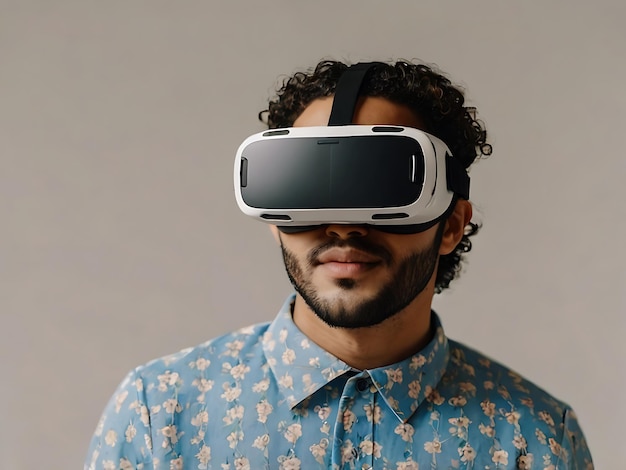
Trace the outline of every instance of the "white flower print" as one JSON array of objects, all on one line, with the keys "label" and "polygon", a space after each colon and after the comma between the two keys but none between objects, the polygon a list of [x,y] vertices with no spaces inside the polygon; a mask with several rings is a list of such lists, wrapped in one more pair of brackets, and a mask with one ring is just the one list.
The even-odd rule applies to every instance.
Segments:
[{"label": "white flower print", "polygon": [[284,329],[284,328],[280,331],[279,336],[279,342],[281,343],[285,343],[286,339],[287,339],[288,333],[287,329]]},{"label": "white flower print", "polygon": [[167,413],[172,414],[175,412],[181,412],[182,408],[180,404],[179,404],[177,400],[172,398],[167,400],[163,403],[163,407],[166,411]]},{"label": "white flower print", "polygon": [[386,386],[387,389],[391,389],[395,383],[402,383],[403,379],[403,373],[401,367],[396,369],[386,369],[385,372],[387,376],[388,380]]},{"label": "white flower print", "polygon": [[392,409],[397,410],[399,409],[399,402],[392,396],[388,396],[387,399],[387,401],[389,405]]},{"label": "white flower print", "polygon": [[459,453],[460,459],[463,462],[472,462],[475,460],[476,456],[476,451],[469,444],[465,444],[465,446],[463,447],[458,449]]},{"label": "white flower print", "polygon": [[243,439],[244,435],[242,431],[233,431],[227,436],[227,440],[229,443],[229,447],[234,449],[237,445],[239,441]]},{"label": "white flower print", "polygon": [[451,406],[458,407],[462,407],[466,405],[467,404],[467,400],[465,397],[461,396],[456,396],[449,399],[448,402]]},{"label": "white flower print", "polygon": [[495,409],[496,405],[488,400],[483,400],[480,405],[482,409],[484,414],[489,417],[494,417],[496,413]]},{"label": "white flower print", "polygon": [[413,442],[413,437],[415,430],[413,426],[407,423],[400,423],[394,430],[395,434],[400,435],[403,441],[408,442]]},{"label": "white flower print", "polygon": [[200,450],[195,456],[198,460],[200,464],[198,467],[200,469],[206,469],[208,466],[208,464],[211,459],[211,449],[208,445],[203,445],[200,449]]},{"label": "white flower print", "polygon": [[447,421],[451,424],[458,427],[464,428],[468,427],[471,422],[468,417],[462,416],[461,417],[455,418],[451,418]]},{"label": "white flower print", "polygon": [[448,419],[448,422],[454,426],[449,429],[450,434],[458,436],[459,438],[466,439],[467,437],[467,428],[471,422],[466,416],[460,416],[462,417]]},{"label": "white flower print", "polygon": [[292,349],[286,348],[282,356],[283,364],[287,365],[291,365],[296,359],[296,352]]},{"label": "white flower print", "polygon": [[266,423],[267,417],[273,412],[273,407],[267,400],[263,400],[256,404],[256,409],[258,416],[258,421],[262,423]]},{"label": "white flower print", "polygon": [[511,400],[511,396],[510,393],[507,388],[503,385],[499,385],[497,388],[498,393],[506,400],[509,401]]},{"label": "white flower print", "polygon": [[327,438],[322,438],[318,444],[314,444],[309,447],[309,449],[317,462],[323,465],[324,461],[324,458],[326,454],[326,449],[328,448],[329,442]]},{"label": "white flower print", "polygon": [[413,356],[411,359],[410,366],[409,364],[409,369],[413,372],[414,372],[419,368],[426,364],[426,359],[423,355],[419,354],[421,355]]},{"label": "white flower print", "polygon": [[234,401],[240,396],[242,391],[238,384],[231,387],[226,382],[223,385],[224,393],[220,397],[224,399],[229,403]]},{"label": "white flower print", "polygon": [[304,350],[309,349],[310,347],[310,343],[308,339],[306,338],[304,338],[300,343],[300,347]]},{"label": "white flower print", "polygon": [[152,450],[152,439],[150,435],[148,434],[144,434],[144,441],[146,445],[146,447],[150,450]]},{"label": "white flower print", "polygon": [[279,385],[283,388],[293,389],[293,378],[288,374],[286,374],[279,378]]},{"label": "white flower print", "polygon": [[413,461],[409,456],[409,460],[405,462],[397,462],[396,466],[396,470],[419,470],[419,466],[417,462]]},{"label": "white flower print", "polygon": [[537,428],[535,432],[535,434],[538,440],[541,444],[545,445],[547,444],[547,440],[546,436],[541,430]]},{"label": "white flower print", "polygon": [[427,401],[428,401],[438,406],[442,405],[445,401],[445,398],[441,396],[438,390],[434,389],[429,385],[427,385],[425,389],[425,394]]},{"label": "white flower print", "polygon": [[331,409],[328,405],[324,406],[316,405],[318,406],[315,406],[314,410],[317,414],[320,420],[324,421],[325,420],[330,416]]},{"label": "white flower print", "polygon": [[280,465],[279,468],[281,470],[300,470],[301,466],[301,461],[294,456],[289,457],[283,456],[279,460]]},{"label": "white flower print", "polygon": [[190,440],[191,444],[193,444],[195,445],[203,442],[204,440],[205,435],[205,431],[201,429],[199,429],[197,435],[195,436]]},{"label": "white flower print", "polygon": [[365,439],[367,440],[362,441],[359,445],[360,450],[366,455],[374,455],[375,458],[380,458],[381,454],[382,446],[376,442],[369,439]]},{"label": "white flower print", "polygon": [[174,425],[170,425],[163,427],[160,431],[165,438],[162,444],[164,448],[168,447],[170,444],[175,444],[178,442],[177,427]]},{"label": "white flower print", "polygon": [[286,430],[283,435],[287,441],[293,444],[302,436],[302,431],[300,423],[294,423],[289,426]]},{"label": "white flower print", "polygon": [[313,383],[312,379],[311,374],[304,374],[302,377],[302,384],[303,382],[305,392],[309,394],[313,393],[318,387],[318,384],[314,383]]},{"label": "white flower print", "polygon": [[118,413],[121,409],[123,403],[126,399],[128,395],[128,392],[126,389],[115,397],[115,412]]},{"label": "white flower print", "polygon": [[344,429],[347,432],[351,432],[353,424],[356,422],[356,417],[354,413],[350,410],[346,410],[343,414],[342,421]]},{"label": "white flower print", "polygon": [[226,344],[226,350],[224,354],[233,357],[238,357],[240,352],[244,345],[244,342],[240,340],[235,340],[235,341],[227,343]]},{"label": "white flower print", "polygon": [[179,374],[176,372],[166,371],[164,374],[156,376],[159,381],[158,390],[162,392],[167,392],[168,386],[172,386],[176,385],[176,384],[179,379]]},{"label": "white flower print", "polygon": [[208,423],[209,417],[208,413],[205,409],[194,416],[191,420],[191,424],[194,426],[199,427],[203,425],[204,424]]},{"label": "white flower print", "polygon": [[194,366],[197,370],[202,371],[206,370],[210,365],[211,361],[205,358],[199,358],[194,362],[190,363],[190,365],[193,369]]},{"label": "white flower print", "polygon": [[135,437],[137,433],[136,429],[132,423],[131,422],[126,429],[125,434],[125,439],[127,443],[130,443]]},{"label": "white flower print", "polygon": [[117,434],[113,429],[109,430],[105,436],[105,443],[110,446],[113,447],[116,445],[117,441]]},{"label": "white flower print", "polygon": [[475,375],[475,369],[472,365],[468,364],[463,364],[462,367],[464,371],[468,373],[468,375],[472,376],[473,378]]},{"label": "white flower print", "polygon": [[[264,338],[264,345],[266,349],[270,352],[273,352],[275,349],[276,345],[276,341],[273,339],[269,339],[265,340]],[[272,336],[270,335],[269,335],[270,337]]]},{"label": "white flower print", "polygon": [[431,454],[437,453],[441,453],[441,442],[437,439],[432,440],[434,441],[429,441],[424,444],[424,447],[425,451]]},{"label": "white flower print", "polygon": [[363,408],[366,413],[366,417],[368,422],[372,422],[375,424],[379,424],[381,420],[382,414],[380,406],[378,404],[372,405],[368,404],[363,406]]},{"label": "white flower print", "polygon": [[170,470],[183,470],[183,458],[182,456],[172,460],[170,463]]},{"label": "white flower print", "polygon": [[202,378],[200,379],[195,379],[192,383],[192,385],[196,386],[199,391],[203,393],[205,393],[213,389],[214,382],[215,381]]},{"label": "white flower print", "polygon": [[247,458],[243,457],[238,457],[240,458],[236,458],[234,462],[235,470],[250,470],[250,464]]},{"label": "white flower print", "polygon": [[117,466],[116,466],[115,462],[114,462],[110,460],[105,460],[102,462],[103,466],[103,470],[117,470]]},{"label": "white flower print", "polygon": [[410,398],[417,399],[421,390],[421,385],[419,381],[420,380],[415,380],[411,382],[410,382],[408,386],[409,390],[408,394]]},{"label": "white flower print", "polygon": [[120,466],[120,470],[134,470],[135,467],[133,465],[129,460],[125,458],[121,458],[119,468]]},{"label": "white flower print", "polygon": [[513,412],[509,412],[505,413],[506,421],[510,424],[518,425],[520,417],[520,413],[516,411],[511,411]]},{"label": "white flower print", "polygon": [[482,434],[487,436],[490,437],[494,437],[495,435],[495,428],[491,426],[487,426],[481,423],[480,425],[479,423],[479,429]]},{"label": "white flower print", "polygon": [[556,470],[556,468],[551,462],[551,457],[548,455],[544,455],[543,457],[543,461],[544,469],[542,470]]},{"label": "white flower print", "polygon": [[244,379],[246,374],[250,371],[250,367],[244,364],[239,364],[235,366],[230,370],[231,377],[232,376],[235,380],[242,380]]},{"label": "white flower print", "polygon": [[161,409],[161,405],[155,405],[150,408],[150,412],[153,416],[159,413]]},{"label": "white flower print", "polygon": [[495,388],[495,384],[492,381],[488,380],[489,381],[484,381],[483,384],[485,390],[492,390]]},{"label": "white flower print", "polygon": [[538,414],[539,418],[551,427],[554,427],[554,422],[552,416],[546,411],[540,411]]},{"label": "white flower print", "polygon": [[522,450],[527,448],[527,443],[526,439],[522,436],[520,435],[516,435],[513,440],[512,442],[515,448],[519,450]]},{"label": "white flower print", "polygon": [[528,398],[524,398],[520,399],[520,403],[525,406],[531,409],[535,408],[534,407],[534,400],[533,402],[532,398],[526,397]]},{"label": "white flower print", "polygon": [[310,358],[308,363],[310,367],[319,368],[320,366],[320,361],[319,357],[312,357],[314,358]]},{"label": "white flower print", "polygon": [[508,452],[504,450],[495,450],[492,457],[492,461],[497,464],[501,464],[506,465],[508,464]]},{"label": "white flower print", "polygon": [[533,459],[533,455],[532,454],[528,454],[526,455],[522,455],[518,457],[517,464],[517,469],[520,470],[532,470]]},{"label": "white flower print", "polygon": [[469,382],[463,382],[459,383],[459,390],[464,393],[468,393],[472,395],[476,395],[476,389],[475,385]]},{"label": "white flower print", "polygon": [[253,447],[263,451],[266,448],[270,441],[270,437],[269,434],[263,434],[263,435],[256,437],[253,444]]},{"label": "white flower print", "polygon": [[269,379],[266,378],[258,382],[253,385],[252,390],[256,393],[262,393],[267,391],[269,387],[269,383],[270,383]]},{"label": "white flower print", "polygon": [[562,459],[563,460],[567,461],[567,452],[562,447],[555,439],[551,438],[548,441],[551,452],[556,456]]},{"label": "white flower print", "polygon": [[350,440],[346,440],[344,444],[341,449],[341,459],[342,465],[352,461],[356,458],[356,451],[353,444]]},{"label": "white flower print", "polygon": [[242,419],[244,414],[244,407],[240,405],[236,405],[226,411],[226,415],[224,416],[223,421],[226,425],[230,425],[237,421]]}]

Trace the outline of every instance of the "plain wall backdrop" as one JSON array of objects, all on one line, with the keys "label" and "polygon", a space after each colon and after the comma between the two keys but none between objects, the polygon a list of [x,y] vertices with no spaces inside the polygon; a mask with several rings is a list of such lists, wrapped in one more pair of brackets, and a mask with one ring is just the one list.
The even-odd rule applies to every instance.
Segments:
[{"label": "plain wall backdrop", "polygon": [[464,89],[487,126],[495,153],[472,167],[472,198],[484,227],[476,238],[463,276],[433,303],[450,335],[505,363],[571,405],[577,412],[599,469],[621,468],[625,408],[626,216],[624,205],[626,110],[625,3],[617,0],[551,2],[318,0],[314,2],[278,1],[0,1],[0,402],[3,408],[0,429],[0,467],[4,469],[80,468],[100,413],[125,372],[140,364],[248,324],[272,319],[291,288],[284,273],[279,250],[266,227],[243,216],[236,207],[232,187],[234,150],[245,137],[264,128],[255,117],[273,94],[280,77],[311,66],[324,57],[351,61],[416,59],[437,65]]}]

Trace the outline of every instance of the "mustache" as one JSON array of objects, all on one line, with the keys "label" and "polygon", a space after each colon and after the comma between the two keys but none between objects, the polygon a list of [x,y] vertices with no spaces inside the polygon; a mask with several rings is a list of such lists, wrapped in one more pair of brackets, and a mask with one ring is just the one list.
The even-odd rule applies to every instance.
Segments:
[{"label": "mustache", "polygon": [[320,255],[326,251],[335,248],[350,248],[381,259],[387,265],[391,264],[393,258],[390,252],[384,247],[363,238],[351,238],[346,240],[334,239],[324,243],[313,249],[307,256],[307,261],[310,266],[315,266]]}]

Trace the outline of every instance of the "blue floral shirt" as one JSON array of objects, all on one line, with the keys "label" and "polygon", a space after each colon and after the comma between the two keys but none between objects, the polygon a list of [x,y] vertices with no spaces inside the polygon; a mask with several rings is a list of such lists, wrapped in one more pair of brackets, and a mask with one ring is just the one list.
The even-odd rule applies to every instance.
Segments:
[{"label": "blue floral shirt", "polygon": [[437,315],[432,313],[437,332],[425,349],[401,362],[378,369],[356,371],[309,340],[292,322],[290,297],[273,323],[249,327],[138,367],[125,378],[107,406],[98,425],[87,456],[85,469],[238,469],[383,469],[406,470],[447,469],[593,469],[592,459],[573,410],[517,374],[445,336]]}]

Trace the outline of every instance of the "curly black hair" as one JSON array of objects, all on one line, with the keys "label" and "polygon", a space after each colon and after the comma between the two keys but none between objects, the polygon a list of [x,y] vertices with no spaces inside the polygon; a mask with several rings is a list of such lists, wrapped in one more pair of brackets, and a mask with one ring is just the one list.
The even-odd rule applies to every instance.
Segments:
[{"label": "curly black hair", "polygon": [[[433,67],[404,61],[398,61],[394,64],[378,63],[370,70],[360,90],[361,96],[381,97],[408,107],[425,122],[426,131],[442,139],[449,147],[454,157],[460,161],[466,169],[479,157],[491,154],[492,148],[487,142],[487,133],[483,123],[476,119],[476,108],[464,106],[465,100],[463,91]],[[270,100],[268,109],[259,112],[259,119],[267,124],[270,129],[290,127],[307,106],[316,99],[333,95],[339,78],[349,66],[339,61],[322,60],[311,72],[298,72],[284,80],[275,100]],[[452,253],[440,257],[435,286],[437,294],[445,289],[460,271],[464,254],[470,251],[472,245],[469,238],[478,232],[480,225],[470,221],[461,240]]]}]

